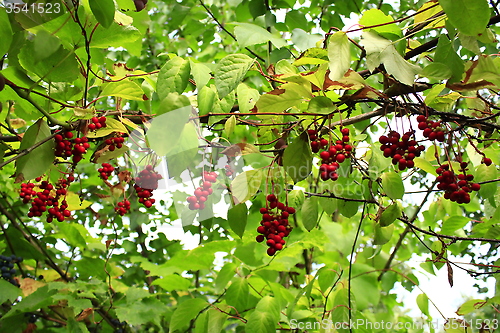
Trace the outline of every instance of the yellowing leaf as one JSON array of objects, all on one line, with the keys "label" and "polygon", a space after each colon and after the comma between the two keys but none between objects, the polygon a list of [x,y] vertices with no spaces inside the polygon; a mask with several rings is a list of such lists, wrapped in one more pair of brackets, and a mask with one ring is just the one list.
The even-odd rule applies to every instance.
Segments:
[{"label": "yellowing leaf", "polygon": [[100,96],[112,96],[119,97],[130,100],[134,100],[143,101],[144,92],[140,86],[136,83],[127,79],[121,81],[115,82],[110,82],[103,85],[103,89]]},{"label": "yellowing leaf", "polygon": [[66,200],[68,204],[68,208],[67,209],[71,211],[77,210],[84,209],[88,207],[92,204],[92,202],[85,200],[82,201],[78,195],[76,193],[72,192],[68,192],[66,196]]},{"label": "yellowing leaf", "polygon": [[[419,9],[414,17],[414,23],[417,24],[423,23],[427,23],[424,29],[435,28],[444,25],[444,21],[445,17],[444,14],[431,20],[431,17],[437,14],[442,11],[442,7],[434,2],[429,1],[423,4]],[[432,7],[433,8],[428,9],[426,8]]]},{"label": "yellowing leaf", "polygon": [[349,41],[345,32],[340,31],[335,33],[329,37],[327,51],[328,49],[329,67],[330,72],[329,77],[332,81],[336,81],[342,78],[347,71],[350,67],[350,45]]}]

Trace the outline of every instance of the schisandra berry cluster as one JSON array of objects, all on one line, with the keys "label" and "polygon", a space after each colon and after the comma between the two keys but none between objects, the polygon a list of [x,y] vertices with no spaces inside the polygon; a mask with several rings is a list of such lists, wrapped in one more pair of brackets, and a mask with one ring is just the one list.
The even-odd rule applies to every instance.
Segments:
[{"label": "schisandra berry cluster", "polygon": [[[119,215],[123,216],[129,212],[130,210],[131,204],[129,200],[125,199],[122,201],[118,202],[116,207],[115,208],[115,213],[116,211]],[[154,199],[149,199],[149,201],[153,200],[154,202]],[[151,204],[151,206],[153,202],[154,203],[153,201]],[[145,202],[144,205],[146,206]]]},{"label": "schisandra berry cluster", "polygon": [[204,171],[203,170],[203,174],[201,186],[194,191],[194,195],[189,197],[186,199],[189,204],[189,210],[201,210],[205,208],[205,203],[207,200],[209,195],[213,194],[212,184],[216,182],[217,178],[217,173],[213,171],[212,172]]},{"label": "schisandra berry cluster", "polygon": [[320,149],[326,147],[329,143],[327,139],[321,138],[318,137],[318,131],[313,129],[306,130],[310,140],[311,150],[314,153],[318,153]]},{"label": "schisandra berry cluster", "polygon": [[18,282],[13,278],[16,275],[17,271],[14,267],[14,263],[19,263],[23,261],[23,257],[18,257],[13,254],[9,256],[0,255],[0,267],[1,277],[9,282],[15,286],[19,286]]},{"label": "schisandra berry cluster", "polygon": [[102,167],[98,169],[99,175],[103,180],[108,180],[111,175],[114,172],[114,168],[111,164],[107,163],[102,163]]},{"label": "schisandra berry cluster", "polygon": [[323,181],[332,180],[334,181],[338,179],[338,175],[336,171],[339,167],[339,163],[343,163],[345,160],[351,156],[352,146],[348,143],[350,139],[349,136],[349,128],[342,128],[341,132],[343,136],[342,135],[342,140],[337,140],[335,145],[331,145],[328,149],[320,153],[320,158],[322,159],[320,167],[320,176]]},{"label": "schisandra berry cluster", "polygon": [[112,137],[114,138],[109,138],[105,140],[106,145],[108,145],[108,148],[110,151],[114,151],[117,147],[119,149],[123,147],[123,144],[125,140],[123,137]]},{"label": "schisandra berry cluster", "polygon": [[286,242],[284,238],[288,236],[292,229],[292,227],[288,221],[289,215],[295,213],[295,209],[292,207],[287,207],[284,203],[280,202],[274,194],[269,194],[266,198],[267,203],[267,208],[261,208],[260,211],[262,218],[261,225],[257,228],[257,232],[261,235],[256,236],[256,241],[260,243],[266,240],[266,245],[268,246],[267,253],[269,256],[273,256],[278,251],[282,249]]},{"label": "schisandra berry cluster", "polygon": [[399,170],[403,171],[407,168],[414,168],[414,158],[420,156],[425,149],[423,145],[417,146],[417,141],[411,138],[414,132],[407,132],[402,135],[395,131],[391,131],[388,136],[383,135],[379,138],[379,142],[382,144],[380,148],[386,158],[392,158],[392,165],[398,165]]},{"label": "schisandra berry cluster", "polygon": [[106,127],[106,119],[103,115],[102,117],[92,117],[91,122],[88,126],[89,130],[93,131],[98,129]]},{"label": "schisandra berry cluster", "polygon": [[73,139],[74,135],[72,131],[67,131],[63,133],[54,135],[54,138],[56,142],[55,152],[55,156],[60,157],[66,158],[72,156],[73,163],[77,163],[81,161],[88,148],[90,147],[87,137],[77,138],[79,137]]},{"label": "schisandra berry cluster", "polygon": [[160,174],[155,171],[153,165],[147,165],[145,169],[141,171],[135,179],[136,184],[134,186],[136,193],[139,198],[139,202],[149,209],[155,202],[155,198],[151,198],[153,194],[153,190],[158,189],[158,181],[163,178]]},{"label": "schisandra berry cluster", "polygon": [[[46,181],[42,181],[39,176],[36,181],[41,182],[37,187],[42,191],[36,192],[34,183],[22,183],[21,186],[20,196],[23,200],[23,203],[29,203],[31,200],[31,206],[27,216],[31,218],[34,217],[40,217],[47,211],[47,222],[51,222],[55,219],[60,222],[64,221],[65,218],[71,216],[71,212],[67,209],[68,205],[64,198],[59,204],[60,199],[66,196],[67,192],[66,188],[68,185],[68,180],[64,179],[60,180],[56,186],[53,185]],[[74,180],[73,176],[70,177]]]},{"label": "schisandra berry cluster", "polygon": [[441,121],[434,121],[430,120],[424,115],[419,115],[417,118],[418,124],[418,128],[423,131],[423,136],[427,138],[432,141],[436,140],[440,142],[444,142],[445,138],[444,128],[443,127]]},{"label": "schisandra berry cluster", "polygon": [[480,187],[480,184],[471,182],[475,176],[466,173],[468,162],[460,162],[460,172],[457,176],[448,164],[441,165],[435,170],[438,175],[437,179],[438,183],[437,187],[441,190],[445,190],[444,198],[456,202],[460,204],[465,203],[470,203],[470,192],[475,191],[479,191]]}]

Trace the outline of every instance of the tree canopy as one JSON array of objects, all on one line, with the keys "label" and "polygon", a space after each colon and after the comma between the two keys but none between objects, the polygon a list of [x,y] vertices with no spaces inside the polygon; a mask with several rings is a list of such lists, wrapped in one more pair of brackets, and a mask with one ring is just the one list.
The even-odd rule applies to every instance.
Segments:
[{"label": "tree canopy", "polygon": [[[396,286],[420,290],[416,269],[434,275],[440,268],[447,271],[449,284],[460,291],[452,273],[462,269],[479,281],[497,275],[500,238],[499,143],[500,115],[499,0],[432,0],[428,1],[338,0],[197,0],[160,1],[156,0],[4,0],[0,10],[0,271],[0,332],[296,332],[435,332],[484,332],[497,330],[499,296],[463,300],[455,318],[431,317],[432,298],[440,296],[422,289],[415,305],[398,302]],[[418,308],[422,315],[415,319],[402,311],[406,307]],[[186,237],[172,236],[176,225]],[[409,262],[418,255],[419,267]],[[440,319],[439,328],[429,323]],[[185,241],[189,234],[196,244]]]}]

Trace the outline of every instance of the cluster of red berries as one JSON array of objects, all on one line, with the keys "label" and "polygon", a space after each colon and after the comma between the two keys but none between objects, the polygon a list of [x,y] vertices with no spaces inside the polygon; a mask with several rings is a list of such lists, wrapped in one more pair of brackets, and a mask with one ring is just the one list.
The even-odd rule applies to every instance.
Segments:
[{"label": "cluster of red berries", "polygon": [[437,184],[438,189],[445,191],[444,198],[456,202],[460,204],[465,203],[470,203],[470,192],[475,191],[479,191],[480,188],[480,184],[471,182],[475,176],[466,173],[468,162],[460,162],[460,172],[457,176],[451,168],[449,164],[440,165],[436,170],[436,172],[439,176],[437,177],[438,185]]},{"label": "cluster of red berries", "polygon": [[205,203],[207,200],[209,195],[213,193],[212,184],[216,182],[217,178],[217,173],[212,171],[212,172],[203,171],[202,183],[201,186],[196,189],[193,196],[190,196],[186,199],[189,204],[189,210],[201,210],[205,208]]},{"label": "cluster of red berries", "polygon": [[92,117],[91,122],[88,126],[89,130],[93,131],[98,129],[106,127],[106,119],[103,115],[102,117]]},{"label": "cluster of red berries", "polygon": [[434,121],[430,120],[424,115],[419,115],[417,118],[418,124],[418,128],[423,131],[423,136],[432,140],[436,140],[440,142],[444,142],[445,138],[444,128],[441,125],[441,121]]},{"label": "cluster of red berries", "polygon": [[[116,211],[119,215],[123,216],[130,211],[131,204],[129,200],[125,199],[122,201],[117,203],[117,205],[115,208],[115,213]],[[154,199],[149,199],[149,201],[153,200],[154,202]],[[154,203],[153,201],[151,204],[151,206],[153,202]]]},{"label": "cluster of red berries", "polygon": [[111,164],[107,163],[102,163],[102,167],[98,169],[99,175],[103,180],[108,180],[114,170],[114,168]]},{"label": "cluster of red berries", "polygon": [[313,153],[318,153],[320,149],[326,147],[329,143],[327,139],[321,138],[318,137],[318,131],[313,129],[306,130],[310,140],[311,149]]},{"label": "cluster of red berries", "polygon": [[[292,229],[292,225],[289,225],[288,218],[290,214],[293,214],[297,211],[292,207],[287,207],[284,203],[280,202],[274,194],[269,194],[266,198],[267,203],[266,208],[261,208],[260,212],[262,215],[261,225],[257,228],[257,232],[261,235],[256,236],[256,241],[260,243],[266,240],[266,245],[268,246],[267,253],[269,256],[273,256],[278,251],[282,249],[286,242],[284,238],[288,236]],[[276,209],[276,211],[271,211]]]},{"label": "cluster of red berries", "polygon": [[234,173],[234,171],[230,165],[228,164],[226,165],[225,166],[225,173],[227,177],[231,177]]},{"label": "cluster of red berries", "polygon": [[75,164],[81,161],[88,148],[90,147],[87,137],[77,138],[79,137],[73,139],[74,135],[72,131],[67,131],[63,133],[54,135],[54,138],[56,142],[55,152],[55,156],[66,158],[67,157],[73,156],[72,160]]},{"label": "cluster of red berries", "polygon": [[336,171],[339,167],[339,163],[343,163],[345,160],[351,156],[352,146],[348,143],[350,139],[349,136],[349,128],[342,128],[341,130],[342,136],[342,140],[337,140],[335,145],[331,145],[328,149],[320,153],[320,158],[322,159],[320,167],[320,176],[323,181],[332,180],[334,181],[338,179],[338,175]]},{"label": "cluster of red berries", "polygon": [[392,158],[392,165],[398,165],[399,170],[403,171],[407,168],[414,168],[414,158],[420,156],[425,149],[423,145],[417,146],[417,141],[411,138],[414,132],[407,132],[401,136],[397,131],[391,131],[388,136],[383,135],[379,138],[379,142],[382,144],[380,148],[386,158]]},{"label": "cluster of red berries", "polygon": [[122,137],[113,137],[105,140],[106,145],[108,145],[108,149],[111,151],[113,151],[117,148],[119,149],[123,147],[123,144],[125,139]]},{"label": "cluster of red berries", "polygon": [[135,179],[136,184],[134,186],[136,193],[139,198],[139,202],[147,208],[149,208],[155,203],[155,199],[151,198],[153,194],[153,190],[158,189],[158,181],[163,178],[160,174],[155,171],[153,165],[147,165],[145,169],[143,169]]},{"label": "cluster of red berries", "polygon": [[[47,222],[52,222],[55,218],[60,222],[64,221],[65,218],[71,216],[71,212],[67,208],[68,206],[66,200],[63,199],[59,205],[59,199],[67,194],[66,186],[68,186],[68,182],[65,178],[59,181],[56,187],[48,182],[49,181],[41,181],[41,177],[34,179],[38,182],[42,182],[37,187],[42,191],[36,192],[34,183],[25,183],[21,184],[20,196],[23,200],[23,203],[29,203],[31,200],[31,206],[27,216],[31,218],[34,217],[39,217],[43,215],[43,213],[47,212]],[[70,177],[74,180],[73,176]]]}]

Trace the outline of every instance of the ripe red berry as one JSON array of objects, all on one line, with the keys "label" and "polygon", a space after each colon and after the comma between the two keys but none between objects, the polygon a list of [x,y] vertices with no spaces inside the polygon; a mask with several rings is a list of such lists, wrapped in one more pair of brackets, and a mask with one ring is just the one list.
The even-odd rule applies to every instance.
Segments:
[{"label": "ripe red berry", "polygon": [[344,154],[339,154],[336,156],[336,160],[339,164],[340,163],[344,162],[345,158],[346,158]]},{"label": "ripe red berry", "polygon": [[330,157],[330,153],[327,151],[322,151],[320,154],[321,159],[326,160],[328,160]]},{"label": "ripe red berry", "polygon": [[344,136],[348,136],[350,131],[349,128],[342,128],[341,132]]},{"label": "ripe red berry", "polygon": [[483,163],[487,166],[490,166],[492,164],[492,160],[489,158],[485,158],[487,157],[483,158],[482,163]]},{"label": "ripe red berry", "polygon": [[266,198],[268,202],[273,202],[277,200],[276,196],[273,194],[268,194]]}]

